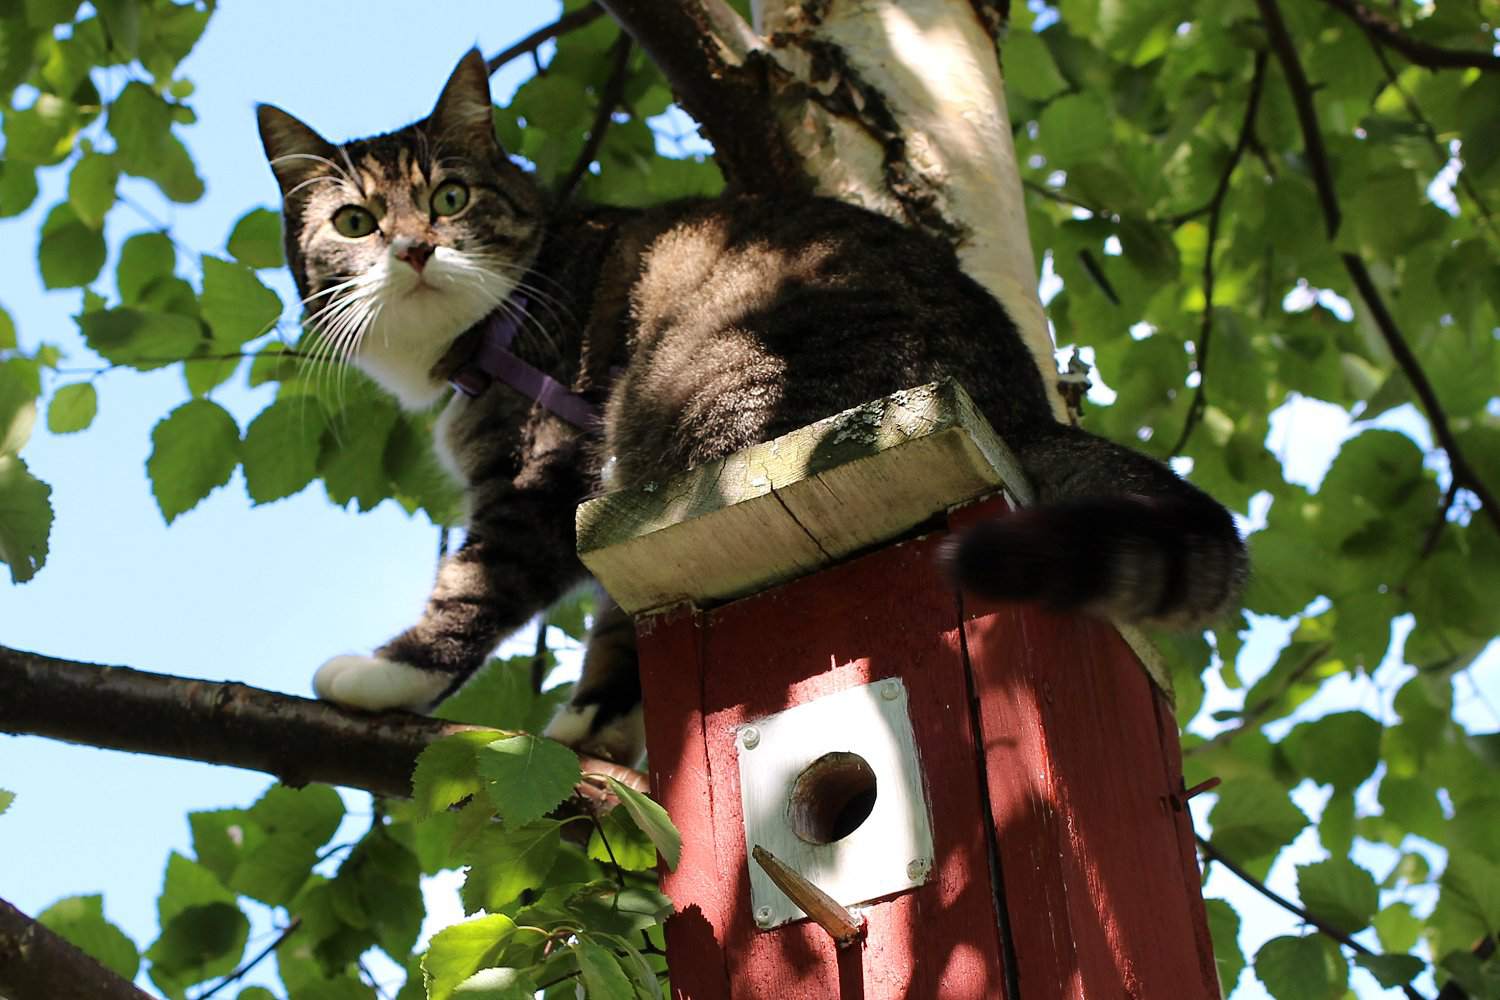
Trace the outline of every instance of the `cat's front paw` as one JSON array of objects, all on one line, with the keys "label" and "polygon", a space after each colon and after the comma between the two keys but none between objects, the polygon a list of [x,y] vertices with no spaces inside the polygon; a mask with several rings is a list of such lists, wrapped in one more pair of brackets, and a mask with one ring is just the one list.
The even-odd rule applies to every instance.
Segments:
[{"label": "cat's front paw", "polygon": [[348,707],[370,710],[401,708],[416,710],[426,709],[447,689],[452,679],[446,675],[419,669],[406,664],[374,657],[357,655],[339,655],[328,660],[314,673],[313,686],[318,698]]}]

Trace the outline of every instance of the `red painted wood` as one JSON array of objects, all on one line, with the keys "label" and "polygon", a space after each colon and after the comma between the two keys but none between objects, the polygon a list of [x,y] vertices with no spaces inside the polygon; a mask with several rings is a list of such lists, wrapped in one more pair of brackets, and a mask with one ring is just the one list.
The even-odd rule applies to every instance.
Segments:
[{"label": "red painted wood", "polygon": [[[685,835],[682,863],[662,884],[681,910],[667,923],[674,996],[696,1000],[791,998],[858,1000],[1001,998],[1013,979],[1023,1000],[1199,998],[1218,996],[1189,818],[1174,802],[1181,783],[1175,721],[1129,648],[1109,626],[1029,608],[964,606],[933,566],[939,534],[891,547],[707,613],[677,612],[642,621],[640,648],[653,788]],[[894,675],[906,681],[933,822],[936,862],[930,883],[871,906],[866,940],[840,953],[822,930],[806,921],[763,933],[753,926],[734,736],[744,723],[837,690]],[[954,526],[1004,513],[997,499],[953,515]]]},{"label": "red painted wood", "polygon": [[[690,663],[678,658],[691,642],[676,635],[672,666],[655,659],[668,654],[661,623],[642,655],[647,717],[651,720],[653,777],[673,804],[667,806],[688,840],[712,836],[717,854],[711,875],[687,873],[688,858],[666,884],[675,901],[698,900],[727,953],[734,998],[992,998],[1002,995],[1001,943],[989,869],[983,790],[971,726],[957,602],[934,568],[934,540],[898,545],[703,615],[694,626],[701,644],[694,655],[704,674],[695,682]],[[738,725],[834,691],[892,676],[905,678],[931,806],[935,851],[934,878],[924,887],[880,901],[867,912],[868,932],[862,944],[839,954],[825,932],[806,921],[763,933],[752,922],[734,735]],[[661,753],[681,754],[692,741],[657,734],[658,727],[680,733],[685,727],[663,719],[669,700],[689,701],[699,693],[707,767],[689,780],[707,779],[690,791],[670,787],[699,764],[658,761]],[[680,984],[678,951],[668,949],[677,995],[705,998],[725,995]],[[701,956],[689,956],[695,984],[700,979]],[[668,633],[689,629],[684,618],[665,626]]]},{"label": "red painted wood", "polygon": [[[1218,997],[1189,819],[1174,796],[1182,788],[1175,722],[1166,701],[1117,632],[1104,623],[1027,607],[966,607],[964,630],[979,699],[980,728],[986,749],[988,794],[995,823],[1007,910],[1011,914],[1020,996],[1031,997]],[[975,509],[953,518],[959,523],[996,512]]]}]

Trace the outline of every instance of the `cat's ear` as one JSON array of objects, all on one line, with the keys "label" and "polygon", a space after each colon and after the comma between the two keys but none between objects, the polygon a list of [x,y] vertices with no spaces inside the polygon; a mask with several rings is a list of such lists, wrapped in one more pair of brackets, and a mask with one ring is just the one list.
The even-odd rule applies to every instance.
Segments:
[{"label": "cat's ear", "polygon": [[264,149],[284,197],[299,184],[310,177],[327,171],[337,154],[337,149],[312,129],[293,116],[272,105],[261,104],[257,106],[257,120]]},{"label": "cat's ear", "polygon": [[471,49],[459,62],[446,84],[427,122],[427,131],[435,145],[450,143],[471,147],[475,145],[498,147],[493,124],[493,111],[489,83],[489,71],[484,58],[477,49]]}]

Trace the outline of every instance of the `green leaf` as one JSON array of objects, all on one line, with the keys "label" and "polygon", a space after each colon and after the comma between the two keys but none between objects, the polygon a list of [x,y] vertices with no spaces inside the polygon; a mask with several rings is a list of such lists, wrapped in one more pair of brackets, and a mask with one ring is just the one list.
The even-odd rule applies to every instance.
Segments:
[{"label": "green leaf", "polygon": [[1050,167],[1066,169],[1073,164],[1094,158],[1112,143],[1112,131],[1109,110],[1099,96],[1093,93],[1065,95],[1051,102],[1040,116],[1040,144]]},{"label": "green leaf", "polygon": [[1217,970],[1226,997],[1231,995],[1246,963],[1238,942],[1240,917],[1229,903],[1221,899],[1206,899],[1205,904]]},{"label": "green leaf", "polygon": [[161,934],[144,954],[152,962],[151,979],[167,993],[177,993],[184,986],[210,978],[225,975],[234,970],[243,954],[249,931],[249,921],[234,904],[219,902],[187,907],[166,923]]},{"label": "green leaf", "polygon": [[347,856],[330,888],[335,910],[348,922],[372,934],[382,949],[394,958],[408,955],[415,944],[421,927],[424,909],[420,880],[421,872],[415,855],[392,836],[385,827],[375,827]]},{"label": "green leaf", "polygon": [[281,314],[281,301],[275,293],[261,283],[249,267],[206,255],[202,260],[204,272],[201,306],[204,318],[213,329],[215,343],[233,349],[272,330]]},{"label": "green leaf", "polygon": [[1334,1000],[1342,995],[1347,974],[1347,966],[1332,944],[1320,936],[1314,934],[1303,937],[1282,936],[1267,941],[1257,953],[1254,963],[1255,973],[1275,1000]]},{"label": "green leaf", "polygon": [[250,267],[258,269],[280,267],[284,262],[282,243],[281,216],[278,212],[264,208],[256,208],[248,212],[237,221],[228,240],[227,249],[236,260]]},{"label": "green leaf", "polygon": [[635,790],[610,777],[607,781],[610,788],[619,799],[637,825],[653,842],[670,870],[675,870],[680,859],[681,847],[681,836],[665,809],[645,794]]},{"label": "green leaf", "polygon": [[439,718],[497,729],[533,732],[542,730],[571,692],[571,685],[559,685],[538,695],[534,693],[530,681],[533,656],[527,654],[503,659],[492,659],[483,667],[457,692],[441,703],[434,714]]},{"label": "green leaf", "polygon": [[581,940],[574,946],[586,995],[592,1000],[635,1000],[637,993],[612,952],[586,940]]},{"label": "green leaf", "polygon": [[147,470],[159,508],[168,524],[193,507],[215,489],[227,483],[239,461],[240,435],[233,417],[217,404],[201,399],[182,404],[156,425],[152,433],[153,450],[147,461]]},{"label": "green leaf", "polygon": [[369,510],[391,495],[391,484],[384,470],[383,457],[391,432],[399,417],[399,412],[390,400],[373,398],[354,401],[330,419],[330,440],[321,463],[325,488],[331,501],[341,507],[354,500],[361,511]]},{"label": "green leaf", "polygon": [[51,94],[41,93],[30,108],[19,110],[7,110],[4,117],[5,158],[7,162],[45,166],[60,163],[71,150],[80,121],[77,107],[71,102]]},{"label": "green leaf", "polygon": [[1371,973],[1384,988],[1390,989],[1407,985],[1425,969],[1425,964],[1422,960],[1410,955],[1367,955],[1356,952],[1353,956],[1354,962]]},{"label": "green leaf", "polygon": [[540,989],[522,970],[511,968],[492,968],[480,971],[462,982],[454,989],[451,995],[462,1000],[533,1000]]},{"label": "green leaf", "polygon": [[48,552],[48,541],[54,513],[50,503],[51,487],[33,476],[20,458],[0,453],[0,560],[8,564],[13,582],[20,583],[29,580],[44,565]]},{"label": "green leaf", "polygon": [[14,217],[28,209],[34,201],[38,193],[38,188],[35,178],[35,168],[17,161],[0,160],[0,218]]},{"label": "green leaf", "polygon": [[320,404],[313,398],[303,396],[278,399],[259,414],[248,427],[243,444],[242,455],[247,491],[253,503],[262,504],[295,494],[308,485],[316,474],[326,420]]},{"label": "green leaf", "polygon": [[71,433],[86,429],[92,423],[97,411],[97,393],[92,383],[75,383],[58,388],[48,406],[47,425],[50,432],[58,434]]},{"label": "green leaf", "polygon": [[0,815],[3,815],[9,808],[15,799],[15,793],[4,789],[0,789]]},{"label": "green leaf", "polygon": [[205,342],[201,325],[195,319],[171,313],[154,312],[128,307],[87,312],[75,318],[89,346],[112,364],[127,365],[143,371],[161,367],[188,357]]},{"label": "green leaf", "polygon": [[117,286],[123,303],[127,305],[138,304],[145,289],[158,278],[169,276],[173,273],[176,260],[175,249],[170,239],[164,232],[137,233],[123,243],[116,271]]},{"label": "green leaf", "polygon": [[106,920],[103,913],[102,897],[97,895],[71,897],[58,901],[37,916],[37,921],[101,963],[126,980],[133,980],[139,967],[139,953],[134,943],[117,927]]},{"label": "green leaf", "polygon": [[93,281],[106,261],[106,248],[102,234],[81,220],[68,204],[59,204],[53,208],[44,224],[38,251],[38,261],[44,284],[49,289],[84,286]]},{"label": "green leaf", "polygon": [[1332,784],[1336,789],[1353,789],[1371,774],[1379,760],[1382,725],[1362,712],[1350,711],[1330,714],[1295,727],[1280,746],[1299,772],[1319,782]]},{"label": "green leaf", "polygon": [[110,106],[107,127],[116,142],[116,156],[120,169],[127,173],[149,178],[156,169],[170,135],[171,111],[166,101],[145,84],[133,81],[128,83]]},{"label": "green leaf", "polygon": [[83,223],[97,230],[102,226],[105,216],[115,203],[115,188],[118,178],[118,172],[108,154],[91,153],[80,158],[71,171],[68,190],[69,204]]},{"label": "green leaf", "polygon": [[321,847],[332,837],[344,815],[343,799],[329,786],[312,785],[299,789],[274,784],[247,812],[246,819],[264,833],[264,838],[243,854],[230,880],[230,888],[271,905],[284,905],[290,902],[308,879]]},{"label": "green leaf", "polygon": [[1346,859],[1333,858],[1329,860],[1297,867],[1298,891],[1304,906],[1311,912],[1350,936],[1368,926],[1379,907],[1379,894],[1373,875]]},{"label": "green leaf", "polygon": [[4,308],[0,306],[0,350],[14,349],[17,345],[17,340],[14,322]]},{"label": "green leaf", "polygon": [[506,825],[518,827],[540,818],[568,797],[580,779],[579,761],[573,751],[554,741],[526,734],[520,734],[495,740],[479,750],[477,756],[479,774],[488,780],[488,794]]},{"label": "green leaf", "polygon": [[435,935],[422,962],[422,968],[428,979],[428,1000],[445,1000],[454,993],[459,984],[471,978],[476,972],[494,965],[515,932],[516,924],[507,916],[495,914],[451,926]]},{"label": "green leaf", "polygon": [[250,987],[240,991],[237,995],[236,1000],[277,1000],[275,994],[263,987]]},{"label": "green leaf", "polygon": [[599,818],[598,825],[591,834],[587,847],[587,856],[601,862],[612,863],[627,871],[645,871],[657,864],[657,851],[655,845],[641,830],[631,817],[628,809],[616,807]]},{"label": "green leaf", "polygon": [[657,890],[641,887],[619,888],[615,882],[599,881],[582,887],[568,899],[568,908],[583,918],[587,927],[600,932],[632,936],[661,923],[674,910],[671,901]]},{"label": "green leaf", "polygon": [[1447,866],[1440,880],[1442,891],[1439,905],[1462,922],[1461,936],[1475,938],[1500,932],[1500,864],[1493,863],[1479,855],[1462,849],[1450,850]]},{"label": "green leaf", "polygon": [[468,730],[451,734],[428,745],[418,756],[412,779],[412,801],[419,819],[433,815],[479,793],[483,787],[479,774],[476,756],[479,750],[496,739],[498,734],[488,730]]},{"label": "green leaf", "polygon": [[1006,36],[1001,52],[1007,90],[1036,101],[1043,101],[1067,89],[1068,83],[1059,70],[1041,35],[1031,31],[1012,31]]},{"label": "green leaf", "polygon": [[561,841],[560,824],[555,821],[542,820],[517,828],[489,825],[466,847],[465,854],[470,866],[461,893],[465,913],[471,913],[482,909],[493,913],[518,897],[524,891],[541,887],[556,860]]},{"label": "green leaf", "polygon": [[29,358],[13,358],[0,362],[0,455],[19,453],[29,440],[36,420],[36,401],[41,392],[40,366]]},{"label": "green leaf", "polygon": [[1286,791],[1269,778],[1246,777],[1224,785],[1219,791],[1219,798],[1208,817],[1213,829],[1213,843],[1231,859],[1242,865],[1271,856],[1288,843],[1307,825],[1307,818],[1291,801]]}]

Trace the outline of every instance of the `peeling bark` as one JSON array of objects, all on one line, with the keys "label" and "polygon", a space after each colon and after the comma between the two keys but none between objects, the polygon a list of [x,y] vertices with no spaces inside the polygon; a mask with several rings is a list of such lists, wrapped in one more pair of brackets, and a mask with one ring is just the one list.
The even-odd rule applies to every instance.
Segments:
[{"label": "peeling bark", "polygon": [[[768,76],[776,112],[787,140],[820,193],[867,207],[954,242],[964,268],[1003,303],[1016,322],[1048,385],[1058,384],[1053,345],[1036,289],[1036,271],[995,41],[1008,5],[987,0],[760,0],[755,4],[756,25],[766,36],[777,71]],[[1053,391],[1054,415],[1066,419],[1063,396]]]}]

